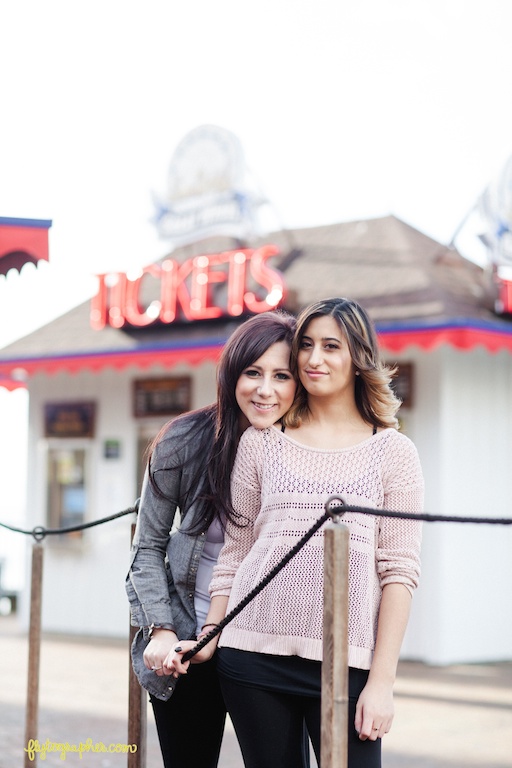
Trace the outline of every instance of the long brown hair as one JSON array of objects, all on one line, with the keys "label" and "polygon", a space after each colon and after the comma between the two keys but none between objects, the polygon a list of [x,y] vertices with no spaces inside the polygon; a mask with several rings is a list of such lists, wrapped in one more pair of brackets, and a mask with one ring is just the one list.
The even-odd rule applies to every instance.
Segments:
[{"label": "long brown hair", "polygon": [[[401,404],[389,384],[397,372],[397,368],[388,366],[382,361],[376,334],[373,324],[364,308],[355,301],[344,298],[329,298],[309,305],[299,314],[296,331],[292,346],[292,366],[295,373],[297,369],[297,359],[302,339],[311,320],[321,316],[330,316],[334,318],[347,341],[352,361],[358,374],[355,378],[355,401],[361,417],[369,424],[382,428],[391,427],[397,428],[398,424],[396,413]],[[307,392],[299,380],[295,401],[284,419],[285,424],[291,427],[297,427],[309,412]]]},{"label": "long brown hair", "polygon": [[[187,528],[187,533],[199,533],[207,529],[216,516],[223,522],[227,517],[235,521],[231,503],[230,481],[241,431],[240,424],[241,411],[238,405],[235,394],[237,383],[244,370],[250,367],[274,344],[283,341],[291,347],[296,323],[295,316],[280,310],[275,310],[256,315],[242,323],[230,336],[223,349],[217,368],[217,403],[179,417],[189,419],[190,425],[187,440],[194,444],[194,450],[186,465],[196,462],[199,454],[204,458],[180,494],[182,503],[189,503],[193,500],[202,503],[202,513],[196,524]],[[172,422],[163,427],[150,448],[150,459],[156,445],[172,428]],[[158,493],[162,493],[150,471],[150,481]]]}]

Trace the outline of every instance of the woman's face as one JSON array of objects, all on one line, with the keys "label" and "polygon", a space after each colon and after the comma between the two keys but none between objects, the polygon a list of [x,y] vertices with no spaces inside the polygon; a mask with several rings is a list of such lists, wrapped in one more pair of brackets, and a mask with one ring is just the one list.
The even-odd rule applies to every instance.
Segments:
[{"label": "woman's face", "polygon": [[244,428],[251,425],[259,429],[267,428],[280,419],[290,408],[294,398],[296,387],[296,382],[290,370],[290,347],[285,341],[275,343],[269,347],[263,355],[250,366],[243,371],[237,382],[235,393],[236,399],[244,418],[242,425]]},{"label": "woman's face", "polygon": [[354,390],[355,371],[346,337],[333,317],[327,315],[316,317],[309,322],[305,329],[300,342],[297,361],[299,378],[309,395],[322,397],[335,395],[339,397],[345,390],[353,394]]}]

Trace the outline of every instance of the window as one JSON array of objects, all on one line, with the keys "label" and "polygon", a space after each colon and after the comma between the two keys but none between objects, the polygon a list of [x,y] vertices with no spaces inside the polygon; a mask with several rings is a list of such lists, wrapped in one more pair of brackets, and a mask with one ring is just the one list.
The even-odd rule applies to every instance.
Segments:
[{"label": "window", "polygon": [[[48,451],[48,501],[47,506],[48,528],[57,529],[75,526],[85,522],[87,506],[87,450],[82,447],[66,447],[50,447]],[[80,538],[83,532],[79,531],[65,535],[72,538]]]}]

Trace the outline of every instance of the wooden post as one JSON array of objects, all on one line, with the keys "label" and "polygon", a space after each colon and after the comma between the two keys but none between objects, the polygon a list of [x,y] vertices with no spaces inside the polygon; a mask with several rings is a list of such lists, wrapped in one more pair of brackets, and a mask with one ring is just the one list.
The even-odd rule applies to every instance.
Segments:
[{"label": "wooden post", "polygon": [[346,525],[335,522],[324,530],[324,603],[321,714],[321,768],[347,768],[348,758],[348,553],[349,531]]},{"label": "wooden post", "polygon": [[[137,750],[133,753],[128,752],[128,757],[127,768],[146,768],[147,750],[147,693],[140,685],[133,671],[131,660],[131,645],[134,637],[138,629],[130,625],[129,640],[129,690],[128,713],[128,745],[137,744]],[[135,530],[135,524],[131,525],[131,536],[132,542]]]},{"label": "wooden post", "polygon": [[[25,741],[24,748],[28,747],[29,741],[37,739],[38,721],[41,630],[42,597],[43,575],[43,545],[39,542],[35,542],[32,549],[30,605],[29,644],[26,717],[25,724]],[[24,768],[33,768],[37,763],[29,753],[25,751]]]},{"label": "wooden post", "polygon": [[[146,768],[147,750],[147,693],[140,685],[133,671],[130,658],[129,669],[128,744],[133,745],[137,745],[137,750],[133,753],[128,752],[128,768]],[[130,646],[138,628],[130,627]]]}]

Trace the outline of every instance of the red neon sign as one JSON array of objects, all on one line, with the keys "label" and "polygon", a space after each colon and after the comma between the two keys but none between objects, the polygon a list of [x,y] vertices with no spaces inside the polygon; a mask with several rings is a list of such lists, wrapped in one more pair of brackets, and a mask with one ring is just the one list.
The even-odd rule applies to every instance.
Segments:
[{"label": "red neon sign", "polygon": [[[171,259],[145,267],[137,278],[131,280],[124,272],[113,275],[98,275],[99,289],[91,304],[91,327],[99,330],[108,325],[118,328],[128,326],[143,327],[157,322],[171,323],[182,316],[189,321],[217,318],[225,315],[239,316],[246,310],[255,314],[276,308],[282,301],[285,295],[284,276],[266,263],[280,252],[276,246],[266,245],[256,249],[242,249],[195,257],[181,263]],[[151,277],[160,283],[160,297],[146,306],[141,305],[141,285]]]},{"label": "red neon sign", "polygon": [[512,314],[512,281],[498,277],[497,279],[499,296],[496,306],[496,311],[501,314]]}]

